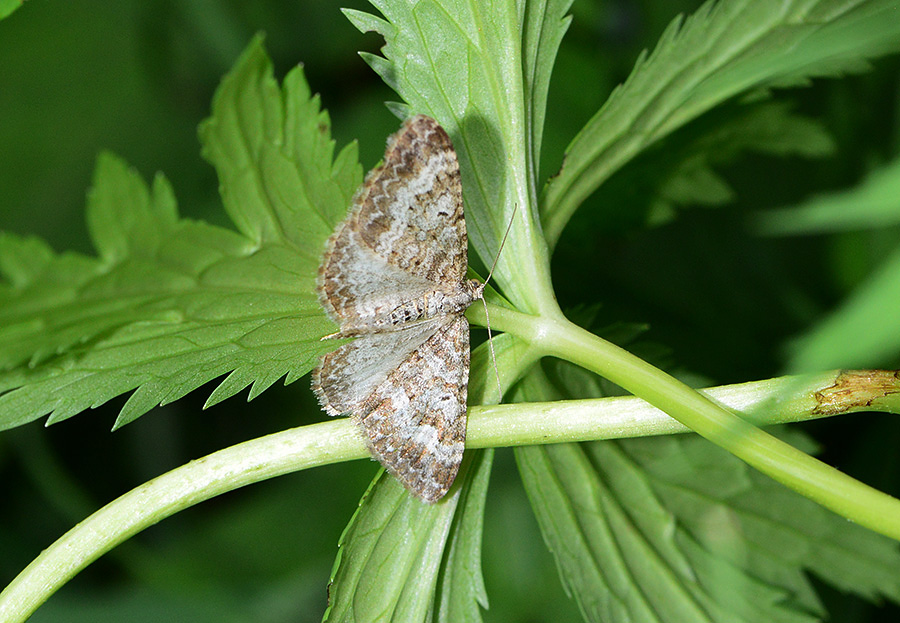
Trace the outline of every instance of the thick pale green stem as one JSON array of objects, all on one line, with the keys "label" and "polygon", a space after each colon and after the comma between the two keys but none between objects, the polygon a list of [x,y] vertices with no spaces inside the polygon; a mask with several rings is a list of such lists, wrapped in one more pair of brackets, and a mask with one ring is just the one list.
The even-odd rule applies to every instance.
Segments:
[{"label": "thick pale green stem", "polygon": [[308,467],[367,457],[368,452],[362,439],[352,422],[342,419],[283,432],[233,446],[187,464],[146,483],[110,503],[73,528],[45,550],[0,593],[0,623],[23,622],[51,595],[81,570],[109,550],[146,528],[177,512],[215,496],[255,482]]},{"label": "thick pale green stem", "polygon": [[624,350],[561,318],[535,320],[532,333],[547,354],[565,359],[603,376],[663,411],[689,428],[781,483],[841,515],[886,536],[900,541],[900,501],[860,482],[772,436],[691,388]]},{"label": "thick pale green stem", "polygon": [[[467,448],[489,448],[637,437],[691,432],[691,429],[635,395],[609,398],[492,405],[471,408],[467,431]],[[859,371],[834,371],[800,377],[789,376],[698,390],[705,396],[728,409],[742,413],[741,417],[761,426],[804,421],[857,411],[882,411],[900,414],[900,379],[894,371],[863,370]]]},{"label": "thick pale green stem", "polygon": [[[229,448],[190,463],[138,487],[90,516],[41,553],[0,595],[0,622],[21,622],[62,585],[91,562],[140,531],[183,509],[235,488],[292,471],[368,456],[363,440],[350,419],[340,419],[277,433]],[[689,429],[637,397],[474,407],[470,411],[467,447],[494,447],[590,440],[683,432]],[[816,418],[862,408],[900,411],[898,380],[894,374],[876,371],[864,373],[829,373],[797,379],[788,377],[709,389],[703,393],[726,407],[751,414],[758,425]],[[576,357],[586,365],[602,353],[621,363],[634,357],[576,328],[568,328],[570,338],[583,342]],[[667,382],[679,383],[650,367],[636,379],[660,385],[662,395]],[[691,409],[660,399],[671,412],[690,420]],[[686,393],[708,403],[708,399],[686,388]],[[857,494],[852,487],[844,494],[851,499]],[[615,378],[623,387],[631,381]],[[556,334],[545,326],[547,338]],[[881,533],[893,534],[866,523]],[[892,523],[889,512],[882,520]],[[731,418],[737,417],[715,405]],[[794,469],[792,462],[783,469]]]}]

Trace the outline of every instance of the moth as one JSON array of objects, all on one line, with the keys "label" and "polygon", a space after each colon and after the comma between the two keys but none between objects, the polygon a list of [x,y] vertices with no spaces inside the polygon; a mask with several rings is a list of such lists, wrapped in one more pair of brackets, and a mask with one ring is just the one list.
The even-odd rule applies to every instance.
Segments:
[{"label": "moth", "polygon": [[469,325],[463,313],[472,302],[483,298],[484,283],[465,279],[468,247],[458,160],[449,136],[433,118],[418,114],[404,122],[400,130],[389,138],[382,164],[369,172],[353,199],[349,213],[329,238],[318,273],[317,290],[321,305],[341,329],[325,338],[355,338],[334,351],[324,355],[312,375],[312,385],[322,407],[330,415],[348,415],[363,429],[370,452],[415,496],[430,504],[441,499],[451,487],[462,460],[465,441],[467,392],[470,359]]}]

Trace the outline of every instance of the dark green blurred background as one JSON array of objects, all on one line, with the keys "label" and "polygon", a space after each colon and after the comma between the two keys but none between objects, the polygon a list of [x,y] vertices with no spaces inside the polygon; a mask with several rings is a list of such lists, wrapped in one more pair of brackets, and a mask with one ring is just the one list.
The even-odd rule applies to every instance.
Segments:
[{"label": "dark green blurred background", "polygon": [[[299,62],[331,115],[338,147],[359,138],[363,167],[373,167],[398,122],[381,103],[397,99],[357,55],[358,50],[378,51],[380,39],[356,32],[337,7],[367,8],[363,2],[274,2],[30,0],[0,26],[0,229],[45,237],[55,249],[91,252],[82,211],[97,152],[112,149],[149,178],[160,170],[172,181],[183,215],[224,224],[213,169],[200,158],[195,128],[208,112],[213,89],[255,33],[263,30],[279,78]],[[600,305],[596,325],[618,321],[649,323],[647,341],[667,347],[671,363],[715,384],[771,377],[781,372],[784,342],[833,307],[898,242],[895,230],[806,239],[765,240],[748,233],[745,219],[751,211],[791,204],[813,193],[853,185],[870,167],[898,153],[898,63],[888,58],[868,74],[778,95],[828,127],[839,148],[828,160],[776,159],[747,154],[722,169],[738,199],[724,208],[686,209],[676,221],[649,230],[642,225],[655,190],[653,182],[611,185],[587,203],[561,241],[554,260],[554,274],[562,306]],[[161,523],[91,566],[39,610],[34,621],[319,621],[337,541],[377,465],[362,461],[284,477],[218,498]],[[276,386],[249,404],[237,397],[203,413],[201,407],[211,387],[151,413],[115,433],[108,432],[123,398],[45,430],[39,422],[0,435],[0,584],[6,585],[39,551],[96,508],[156,475],[230,444],[323,418],[304,379],[286,389]],[[689,2],[575,2],[573,24],[563,44],[552,87],[542,174],[555,172],[566,143],[628,74],[640,49],[652,46],[671,18],[700,4]],[[502,449],[496,458],[487,513],[484,566],[491,605],[486,621],[560,621],[580,618],[562,590],[517,480],[511,453]],[[856,416],[805,426],[825,445],[824,459],[882,489],[898,492],[900,428],[890,416]],[[836,621],[897,620],[897,609],[877,609],[825,590]],[[709,120],[700,121],[656,147],[663,158]]]}]

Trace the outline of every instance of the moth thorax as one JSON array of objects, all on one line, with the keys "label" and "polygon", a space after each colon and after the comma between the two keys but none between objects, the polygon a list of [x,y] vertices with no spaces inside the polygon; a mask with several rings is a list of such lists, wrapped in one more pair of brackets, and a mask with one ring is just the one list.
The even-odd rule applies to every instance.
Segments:
[{"label": "moth thorax", "polygon": [[482,299],[484,290],[486,284],[474,279],[470,279],[463,282],[461,286],[467,290],[470,294],[470,303],[475,300]]}]

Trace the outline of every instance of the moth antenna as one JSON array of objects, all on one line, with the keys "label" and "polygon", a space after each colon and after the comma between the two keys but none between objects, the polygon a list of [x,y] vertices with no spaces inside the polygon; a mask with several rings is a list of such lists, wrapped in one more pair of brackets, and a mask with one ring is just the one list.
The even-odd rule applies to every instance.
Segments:
[{"label": "moth antenna", "polygon": [[514,219],[517,210],[518,204],[516,203],[512,214],[511,215],[508,225],[500,246],[484,283],[488,283],[496,267],[501,253],[510,232]]},{"label": "moth antenna", "polygon": [[[495,374],[498,390],[498,403],[501,403],[503,398],[503,392],[499,374],[493,342],[488,309],[486,302],[482,295],[482,302],[485,312],[489,346]],[[516,202],[500,246],[484,283],[486,285],[490,279],[498,262],[500,254],[504,246],[511,229],[518,205]]]},{"label": "moth antenna", "polygon": [[494,369],[498,390],[498,404],[502,402],[503,396],[503,392],[498,370],[492,337],[492,335],[488,310],[486,303],[482,296],[482,301],[486,317],[486,321],[487,327],[489,348]]}]

